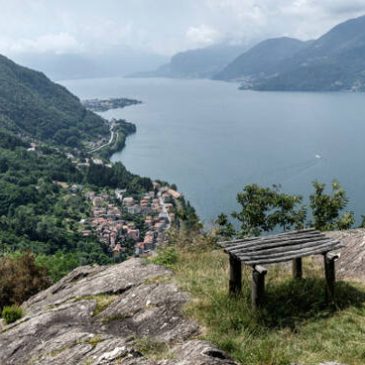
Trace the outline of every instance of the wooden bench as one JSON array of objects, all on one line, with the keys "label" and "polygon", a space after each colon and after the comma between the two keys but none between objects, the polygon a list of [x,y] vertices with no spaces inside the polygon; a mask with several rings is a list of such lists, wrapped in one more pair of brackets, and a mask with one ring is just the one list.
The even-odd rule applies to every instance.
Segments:
[{"label": "wooden bench", "polygon": [[326,286],[326,297],[329,302],[333,303],[335,298],[335,262],[340,256],[332,252],[338,250],[344,246],[340,241],[329,237],[319,231],[312,229],[305,229],[303,230],[293,231],[275,235],[260,237],[255,237],[237,240],[222,242],[220,244],[229,256],[230,268],[229,291],[230,295],[236,295],[241,292],[242,278],[242,263],[252,267],[252,307],[255,309],[261,306],[264,302],[265,288],[265,276],[268,270],[261,265],[293,261],[293,276],[296,279],[301,279],[303,274],[302,271],[302,257],[314,255],[323,255],[324,259]]}]

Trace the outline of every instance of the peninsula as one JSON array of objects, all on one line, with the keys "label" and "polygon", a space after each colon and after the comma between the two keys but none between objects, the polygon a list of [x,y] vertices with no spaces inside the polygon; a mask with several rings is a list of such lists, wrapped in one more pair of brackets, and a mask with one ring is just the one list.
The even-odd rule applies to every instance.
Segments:
[{"label": "peninsula", "polygon": [[107,111],[111,109],[115,109],[122,108],[133,105],[141,104],[142,102],[134,99],[124,98],[117,98],[99,99],[95,98],[97,99],[89,99],[82,101],[83,106],[91,111],[96,112],[103,112]]}]

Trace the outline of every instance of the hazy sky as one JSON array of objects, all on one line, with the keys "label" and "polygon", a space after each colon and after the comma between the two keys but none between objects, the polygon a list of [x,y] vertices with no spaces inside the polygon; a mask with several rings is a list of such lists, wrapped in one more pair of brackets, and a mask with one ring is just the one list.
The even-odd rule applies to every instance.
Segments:
[{"label": "hazy sky", "polygon": [[71,53],[96,52],[115,47],[131,47],[140,50],[167,55],[186,49],[206,46],[224,41],[237,42],[250,42],[268,37],[281,36],[285,35],[307,39],[319,36],[337,23],[350,18],[365,14],[365,0],[0,0],[0,53],[10,55],[16,53]]}]

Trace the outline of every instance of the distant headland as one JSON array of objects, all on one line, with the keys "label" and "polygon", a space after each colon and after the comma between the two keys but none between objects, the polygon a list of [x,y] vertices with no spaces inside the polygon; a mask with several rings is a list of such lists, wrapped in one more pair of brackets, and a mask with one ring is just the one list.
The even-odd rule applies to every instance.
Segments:
[{"label": "distant headland", "polygon": [[138,100],[125,98],[117,98],[99,99],[95,98],[97,99],[91,99],[83,100],[82,103],[86,108],[94,112],[104,112],[111,109],[123,108],[128,106],[135,105],[143,103],[142,102]]}]

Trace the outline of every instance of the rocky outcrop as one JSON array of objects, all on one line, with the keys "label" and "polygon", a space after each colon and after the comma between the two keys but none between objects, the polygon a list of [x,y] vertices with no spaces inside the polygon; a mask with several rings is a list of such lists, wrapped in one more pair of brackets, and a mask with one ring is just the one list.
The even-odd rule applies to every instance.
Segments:
[{"label": "rocky outcrop", "polygon": [[339,279],[344,279],[365,282],[365,229],[353,229],[353,230],[330,232],[326,233],[327,235],[338,239],[344,243],[345,247],[340,250],[340,258],[336,264],[336,273]]},{"label": "rocky outcrop", "polygon": [[131,259],[121,264],[107,267],[79,267],[55,285],[33,297],[23,305],[26,315],[19,321],[3,328],[0,334],[0,364],[39,365],[71,365],[75,364],[94,365],[110,364],[143,365],[184,365],[188,364],[207,365],[235,364],[225,354],[207,342],[198,340],[199,326],[193,321],[184,317],[182,313],[183,307],[189,298],[187,294],[180,291],[169,279],[171,272],[158,266],[145,264],[141,259]]}]

